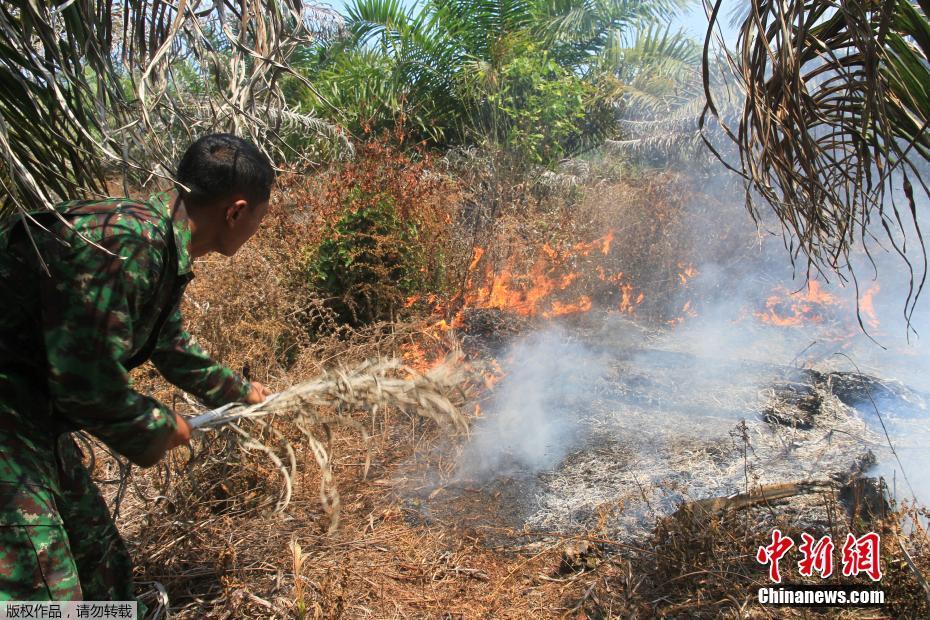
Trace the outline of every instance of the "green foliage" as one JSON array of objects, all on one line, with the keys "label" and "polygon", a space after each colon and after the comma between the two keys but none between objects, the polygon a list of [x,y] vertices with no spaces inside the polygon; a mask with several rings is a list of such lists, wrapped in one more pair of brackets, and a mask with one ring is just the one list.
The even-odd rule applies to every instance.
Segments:
[{"label": "green foliage", "polygon": [[311,258],[308,268],[309,284],[318,292],[327,297],[328,304],[343,322],[354,325],[393,319],[408,297],[423,288],[424,257],[418,247],[418,230],[416,224],[399,216],[392,197],[384,193],[364,193],[355,190],[346,197],[341,217]]},{"label": "green foliage", "polygon": [[308,75],[316,85],[318,97],[303,89],[302,104],[317,114],[325,117],[333,108],[338,109],[348,129],[355,135],[376,135],[392,130],[399,122],[434,143],[441,143],[444,139],[443,124],[436,121],[443,113],[437,109],[435,100],[428,97],[414,96],[400,65],[381,52],[366,48],[326,49],[320,56],[320,65]]},{"label": "green foliage", "polygon": [[[692,89],[680,86],[698,75],[696,49],[682,34],[672,35],[658,27],[691,0],[426,0],[408,7],[399,0],[352,0],[346,10],[347,37],[320,47],[303,65],[318,91],[306,104],[315,113],[347,124],[356,135],[379,132],[400,121],[413,138],[441,146],[481,143],[526,158],[526,163],[549,165],[617,135],[616,117],[626,101],[643,102],[652,108],[672,107]],[[332,117],[332,108],[340,110],[340,118]]]},{"label": "green foliage", "polygon": [[549,165],[578,149],[585,131],[586,102],[596,96],[593,87],[562,67],[546,53],[529,47],[526,51],[502,67],[500,72],[499,89],[486,93],[483,101],[475,105],[474,129],[494,139],[513,155],[529,163]]},{"label": "green foliage", "polygon": [[664,117],[703,98],[698,69],[701,59],[700,46],[681,32],[674,33],[666,26],[651,25],[636,32],[632,40],[626,41],[620,36],[610,40],[592,65],[591,70],[616,82],[623,94],[620,100],[621,116],[634,119]]}]

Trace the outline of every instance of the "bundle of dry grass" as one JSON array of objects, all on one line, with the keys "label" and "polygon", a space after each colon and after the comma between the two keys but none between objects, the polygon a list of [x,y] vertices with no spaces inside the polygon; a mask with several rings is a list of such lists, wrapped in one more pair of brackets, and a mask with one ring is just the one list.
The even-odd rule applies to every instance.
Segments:
[{"label": "bundle of dry grass", "polygon": [[[191,428],[205,433],[218,428],[227,428],[234,443],[244,451],[261,451],[272,461],[282,477],[284,487],[274,511],[281,512],[290,501],[297,464],[294,449],[284,433],[272,426],[272,419],[284,417],[303,435],[321,471],[321,501],[330,518],[330,532],[338,528],[340,499],[333,477],[330,458],[324,439],[316,429],[323,429],[324,436],[328,438],[330,426],[344,426],[358,431],[367,447],[370,436],[364,425],[349,414],[361,411],[370,411],[372,422],[380,409],[391,407],[432,420],[440,427],[455,432],[468,432],[467,420],[447,395],[459,389],[464,381],[463,367],[458,356],[453,356],[424,375],[404,365],[398,360],[367,361],[352,369],[339,368],[326,372],[320,377],[296,385],[254,405],[232,404],[195,416],[189,420]],[[276,440],[280,446],[278,450],[257,439],[258,431],[261,435]],[[370,457],[367,453],[364,471],[367,476]]]}]

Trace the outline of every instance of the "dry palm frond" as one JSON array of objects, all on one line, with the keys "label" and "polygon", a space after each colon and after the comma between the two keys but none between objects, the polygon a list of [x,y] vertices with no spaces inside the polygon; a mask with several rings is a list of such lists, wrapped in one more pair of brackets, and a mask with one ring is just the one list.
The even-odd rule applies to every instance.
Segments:
[{"label": "dry palm frond", "polygon": [[108,175],[115,170],[136,185],[155,177],[170,177],[181,148],[206,131],[229,131],[251,138],[277,160],[297,164],[306,160],[306,153],[293,149],[286,125],[300,126],[300,134],[312,130],[325,142],[345,142],[345,137],[316,119],[286,109],[280,83],[289,74],[312,90],[312,84],[290,70],[289,60],[297,49],[342,31],[341,19],[334,12],[291,0],[109,2],[92,0],[51,3],[17,0],[0,3],[0,180],[7,196],[5,204],[36,210],[66,198],[106,194]]},{"label": "dry palm frond", "polygon": [[[880,225],[894,251],[906,260],[912,281],[905,313],[910,317],[927,274],[926,252],[917,214],[913,184],[919,184],[925,195],[930,193],[921,175],[930,159],[930,25],[927,0],[891,0],[884,2],[861,2],[846,0],[753,0],[743,18],[735,51],[724,53],[723,63],[729,66],[745,96],[741,113],[729,118],[711,87],[712,75],[711,50],[720,14],[721,0],[710,1],[711,23],[705,43],[703,72],[707,105],[703,118],[715,115],[739,151],[739,163],[727,164],[746,178],[748,208],[757,219],[761,213],[754,202],[756,194],[770,204],[787,233],[793,258],[806,257],[809,267],[849,273],[849,249],[860,242],[868,250],[873,228]],[[917,239],[916,253],[909,255],[905,241]]]},{"label": "dry palm frond", "polygon": [[[461,367],[454,358],[422,375],[394,360],[366,362],[352,369],[333,370],[316,379],[298,384],[255,405],[232,404],[195,416],[188,421],[192,429],[204,432],[221,427],[230,432],[241,449],[262,451],[273,463],[283,478],[284,488],[276,507],[277,511],[283,510],[290,500],[297,459],[292,446],[282,433],[271,425],[271,418],[286,419],[302,433],[321,470],[321,497],[324,507],[331,518],[330,529],[337,529],[340,500],[334,483],[330,457],[325,442],[314,429],[321,427],[343,426],[358,431],[367,444],[369,436],[364,425],[349,415],[354,412],[369,411],[374,415],[383,408],[392,407],[433,420],[439,425],[455,431],[468,432],[467,420],[446,395],[459,388],[462,382]],[[260,433],[278,441],[282,447],[277,451],[255,437]],[[365,470],[367,475],[369,462],[366,457]]]}]

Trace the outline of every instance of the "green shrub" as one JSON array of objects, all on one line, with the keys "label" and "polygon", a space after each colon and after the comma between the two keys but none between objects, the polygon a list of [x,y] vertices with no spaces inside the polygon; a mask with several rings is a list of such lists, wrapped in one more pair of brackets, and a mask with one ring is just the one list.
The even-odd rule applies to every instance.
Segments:
[{"label": "green shrub", "polygon": [[464,86],[473,103],[472,124],[476,132],[500,146],[519,161],[534,165],[552,166],[562,158],[576,154],[593,135],[602,133],[613,121],[612,113],[605,117],[594,87],[560,65],[546,52],[529,45],[514,51],[514,57],[493,73],[490,66],[486,67],[488,75],[478,74]]},{"label": "green shrub", "polygon": [[423,287],[424,258],[418,240],[418,230],[415,222],[405,220],[398,215],[394,199],[386,193],[365,193],[354,189],[344,198],[342,216],[312,256],[309,267],[310,285],[327,298],[327,303],[345,323],[355,326],[382,320],[393,320],[408,298]]}]

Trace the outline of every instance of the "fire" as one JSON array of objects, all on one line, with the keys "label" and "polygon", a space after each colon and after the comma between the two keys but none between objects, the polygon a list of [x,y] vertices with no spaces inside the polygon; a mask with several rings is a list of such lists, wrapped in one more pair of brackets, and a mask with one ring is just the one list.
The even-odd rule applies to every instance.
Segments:
[{"label": "fire", "polygon": [[688,281],[692,279],[698,273],[696,269],[693,264],[686,264],[688,265],[679,264],[679,269],[681,269],[678,275],[679,280],[682,285],[687,285]]},{"label": "fire", "polygon": [[692,307],[692,303],[689,299],[683,306],[679,316],[667,321],[667,324],[674,326],[682,323],[689,318],[693,318],[697,316],[697,312]]},{"label": "fire", "polygon": [[614,238],[614,233],[611,229],[600,241],[601,246],[600,249],[601,253],[605,256],[609,254],[610,248]]},{"label": "fire", "polygon": [[869,326],[874,329],[878,328],[880,324],[874,306],[874,296],[881,291],[879,283],[876,283],[867,289],[859,300],[859,310],[861,315],[866,321]]},{"label": "fire", "polygon": [[496,359],[490,358],[487,362],[488,368],[481,372],[485,388],[490,391],[503,377],[505,373],[499,363]]},{"label": "fire", "polygon": [[765,323],[777,326],[786,327],[799,326],[806,323],[821,323],[826,315],[833,313],[827,309],[837,304],[837,299],[823,289],[822,285],[817,280],[810,280],[806,292],[800,291],[790,292],[784,287],[779,285],[765,303],[765,311],[758,311],[754,313],[755,317]]},{"label": "fire", "polygon": [[[435,296],[411,296],[406,303],[407,308],[424,301],[433,306],[436,318],[429,331],[435,335],[464,327],[467,310],[477,309],[500,309],[519,316],[549,318],[561,317],[590,311],[596,303],[591,295],[579,292],[589,290],[594,276],[618,292],[621,299],[618,310],[631,314],[645,298],[645,294],[624,281],[624,273],[609,273],[596,257],[609,256],[615,236],[614,231],[608,231],[603,237],[564,248],[555,248],[548,244],[540,245],[528,268],[519,269],[516,260],[511,259],[501,267],[489,260],[485,248],[475,246],[465,276],[464,293],[445,304],[438,303]],[[421,372],[428,370],[441,361],[440,354],[431,354],[418,345],[409,342],[400,348],[405,364]],[[485,387],[490,390],[503,374],[499,366],[482,372]]]},{"label": "fire", "polygon": [[[521,316],[551,318],[590,311],[594,304],[592,298],[586,294],[572,295],[570,290],[578,284],[582,274],[577,271],[566,271],[566,267],[576,259],[594,254],[607,256],[610,252],[615,232],[611,231],[594,241],[578,243],[567,249],[559,250],[547,244],[541,246],[531,266],[526,270],[518,270],[511,261],[502,268],[496,269],[489,261],[485,261],[483,272],[480,267],[486,251],[480,247],[475,248],[467,273],[465,290],[469,291],[459,303],[460,311],[446,325],[456,327],[462,326],[462,311],[467,308],[500,308]],[[643,293],[634,294],[629,284],[620,284],[624,274],[608,274],[602,265],[594,265],[594,271],[602,282],[616,283],[621,286],[621,295],[627,298],[623,306],[628,313],[645,298]],[[475,287],[475,281],[484,283]]]},{"label": "fire", "polygon": [[[765,310],[753,312],[755,317],[765,323],[781,327],[795,327],[808,324],[822,324],[829,321],[839,330],[838,337],[847,338],[858,332],[855,301],[845,300],[827,291],[819,281],[811,280],[805,290],[790,292],[783,286],[777,286],[765,302]],[[875,329],[880,325],[874,306],[874,298],[880,291],[879,283],[875,283],[862,294],[858,301],[859,316],[868,327]]]},{"label": "fire", "polygon": [[471,262],[468,268],[468,274],[472,273],[483,256],[484,252],[484,249],[480,247],[475,247],[473,251],[473,257]]},{"label": "fire", "polygon": [[633,314],[636,307],[644,301],[645,297],[644,293],[640,292],[636,295],[632,285],[628,284],[621,284],[620,289],[621,297],[618,309],[620,312],[628,314]]},{"label": "fire", "polygon": [[571,248],[570,253],[576,256],[588,256],[595,251],[606,257],[610,252],[611,246],[613,242],[615,234],[613,230],[610,230],[602,237],[586,243],[578,243]]},{"label": "fire", "polygon": [[491,307],[508,309],[522,316],[534,316],[540,313],[540,306],[555,290],[562,290],[562,285],[567,285],[573,278],[559,281],[549,278],[546,273],[545,261],[538,261],[530,273],[525,276],[514,276],[508,269],[492,278],[491,282],[480,289],[475,297],[473,307]]},{"label": "fire", "polygon": [[592,306],[592,300],[587,296],[583,296],[575,303],[567,304],[563,304],[557,301],[553,301],[551,310],[542,315],[547,318],[589,311]]},{"label": "fire", "polygon": [[[462,293],[445,302],[438,302],[435,297],[412,297],[406,301],[408,307],[425,301],[433,306],[435,319],[429,331],[436,335],[452,330],[468,328],[469,311],[484,309],[499,309],[511,315],[549,319],[590,312],[597,305],[605,311],[634,315],[646,299],[647,293],[621,271],[610,268],[611,262],[603,260],[614,249],[615,233],[612,229],[599,238],[569,246],[540,245],[528,261],[521,261],[521,257],[511,257],[500,264],[484,247],[474,247],[464,278]],[[421,371],[427,370],[440,361],[439,356],[414,345],[405,345],[402,349],[404,360],[412,367]],[[698,271],[693,264],[680,263],[672,274],[670,285],[685,288]],[[491,371],[481,371],[485,388],[490,391],[503,374],[499,367]],[[681,317],[668,323],[675,324],[695,315],[691,300],[682,307]]]},{"label": "fire", "polygon": [[428,370],[434,363],[429,360],[426,352],[422,347],[415,343],[407,343],[401,347],[401,357],[405,365],[420,372]]}]

